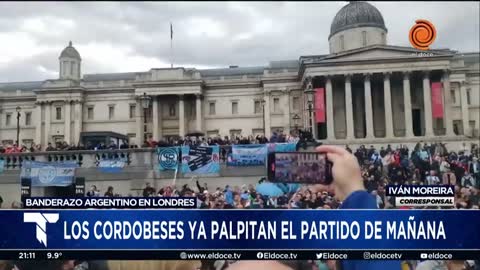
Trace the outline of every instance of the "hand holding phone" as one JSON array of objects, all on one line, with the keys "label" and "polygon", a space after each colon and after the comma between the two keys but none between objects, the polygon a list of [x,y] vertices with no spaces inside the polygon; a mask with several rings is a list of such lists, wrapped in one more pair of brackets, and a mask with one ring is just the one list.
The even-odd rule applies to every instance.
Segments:
[{"label": "hand holding phone", "polygon": [[363,178],[362,178],[360,166],[355,156],[344,149],[340,147],[336,146],[323,145],[316,148],[316,151],[322,153],[326,153],[328,160],[333,163],[332,172],[333,182],[335,190],[335,197],[340,200],[345,199],[350,194],[356,191],[365,189],[363,185]]},{"label": "hand holding phone", "polygon": [[325,153],[313,152],[278,152],[276,153],[272,153],[268,155],[267,166],[267,172],[269,181],[273,182],[292,183],[303,183],[328,185],[332,183],[332,163],[328,161]]}]

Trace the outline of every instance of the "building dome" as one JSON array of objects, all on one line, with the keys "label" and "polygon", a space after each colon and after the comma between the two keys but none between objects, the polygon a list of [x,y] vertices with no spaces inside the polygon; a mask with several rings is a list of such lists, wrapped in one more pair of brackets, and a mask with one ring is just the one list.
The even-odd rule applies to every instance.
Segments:
[{"label": "building dome", "polygon": [[380,28],[386,31],[388,30],[385,26],[384,20],[380,12],[377,8],[370,4],[366,2],[360,2],[352,1],[342,8],[335,16],[331,25],[330,35],[329,38],[335,34],[341,31],[354,28],[363,27],[375,27]]},{"label": "building dome", "polygon": [[81,60],[80,54],[78,52],[72,45],[72,42],[70,41],[68,46],[62,51],[59,58],[71,58],[79,60]]},{"label": "building dome", "polygon": [[81,58],[79,52],[72,46],[72,42],[70,41],[68,46],[61,52],[59,59],[59,75],[60,79],[67,79],[80,80],[81,76]]}]

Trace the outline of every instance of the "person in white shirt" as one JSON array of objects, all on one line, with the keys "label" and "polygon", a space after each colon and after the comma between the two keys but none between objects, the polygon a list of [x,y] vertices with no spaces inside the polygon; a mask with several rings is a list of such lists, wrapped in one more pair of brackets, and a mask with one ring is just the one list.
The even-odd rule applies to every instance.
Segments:
[{"label": "person in white shirt", "polygon": [[476,182],[477,186],[477,188],[480,186],[478,186],[480,183],[480,162],[476,156],[474,156],[471,163],[469,167],[469,170]]},{"label": "person in white shirt", "polygon": [[450,166],[448,162],[446,161],[444,157],[442,157],[442,160],[440,164],[440,168],[439,169],[441,174],[443,174],[447,172],[449,170]]},{"label": "person in white shirt", "polygon": [[92,185],[90,190],[87,192],[86,196],[89,197],[98,197],[100,196],[100,192],[99,191],[95,185]]},{"label": "person in white shirt", "polygon": [[477,157],[473,157],[472,160],[472,173],[480,173],[480,162],[479,162]]},{"label": "person in white shirt", "polygon": [[379,209],[383,208],[383,204],[384,204],[382,199],[381,196],[379,196],[377,191],[375,190],[374,190],[370,193],[375,197],[377,205],[377,206]]},{"label": "person in white shirt", "polygon": [[434,170],[431,170],[429,175],[426,178],[426,184],[429,185],[438,185],[440,183],[440,179],[439,178]]},{"label": "person in white shirt", "polygon": [[426,260],[419,263],[417,265],[415,269],[416,270],[433,270],[431,269],[440,270],[448,270],[447,264],[443,261]]},{"label": "person in white shirt", "polygon": [[475,180],[469,172],[466,172],[464,176],[462,177],[461,182],[461,186],[464,187],[474,187],[476,186],[476,182]]}]

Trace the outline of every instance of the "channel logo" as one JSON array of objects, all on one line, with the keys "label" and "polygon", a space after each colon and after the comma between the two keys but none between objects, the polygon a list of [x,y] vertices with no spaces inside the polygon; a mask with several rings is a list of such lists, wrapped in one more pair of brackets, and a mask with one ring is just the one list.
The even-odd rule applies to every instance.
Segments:
[{"label": "channel logo", "polygon": [[38,241],[46,247],[47,247],[47,241],[46,224],[49,223],[56,223],[59,219],[59,214],[57,213],[47,213],[43,214],[38,212],[31,213],[33,212],[27,212],[29,213],[24,213],[24,223],[35,223],[36,225],[36,237]]},{"label": "channel logo", "polygon": [[415,20],[415,24],[411,28],[409,32],[409,41],[413,47],[419,50],[428,50],[430,45],[435,41],[437,34],[435,26],[429,21],[424,19]]}]

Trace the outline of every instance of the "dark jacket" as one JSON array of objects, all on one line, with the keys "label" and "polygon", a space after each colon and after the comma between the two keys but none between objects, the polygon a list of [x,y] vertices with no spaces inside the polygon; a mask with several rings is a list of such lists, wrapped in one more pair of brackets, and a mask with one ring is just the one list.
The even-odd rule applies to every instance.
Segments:
[{"label": "dark jacket", "polygon": [[[344,261],[340,261],[341,268],[339,269],[346,270],[388,270],[393,269],[391,270],[401,269],[401,262],[392,260],[378,261],[356,260],[348,260]],[[376,199],[370,194],[363,190],[361,191],[356,191],[349,195],[342,204],[340,208],[343,209],[377,209]]]}]

